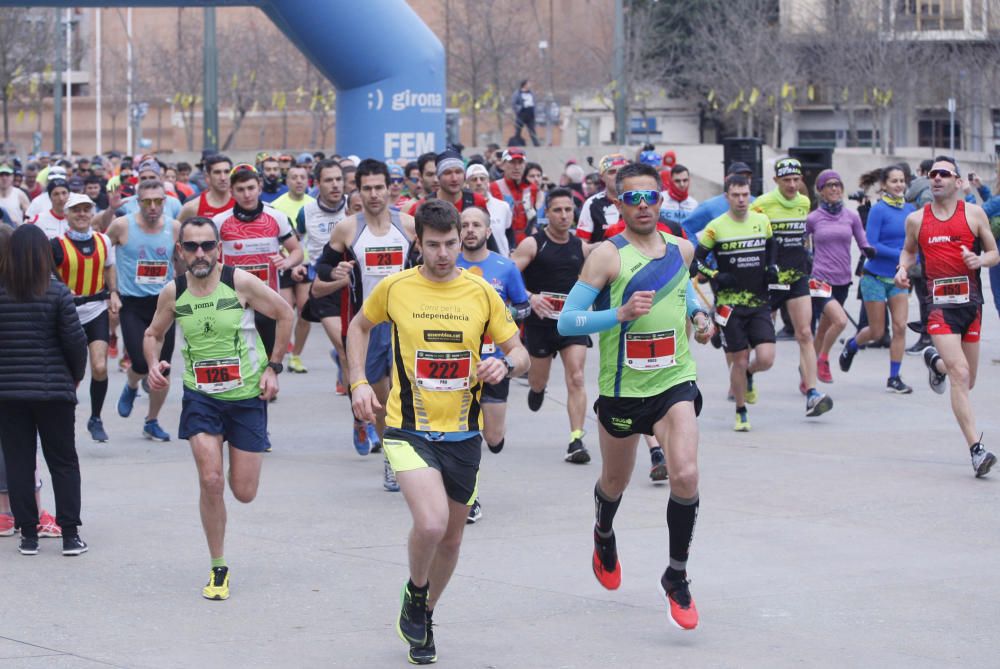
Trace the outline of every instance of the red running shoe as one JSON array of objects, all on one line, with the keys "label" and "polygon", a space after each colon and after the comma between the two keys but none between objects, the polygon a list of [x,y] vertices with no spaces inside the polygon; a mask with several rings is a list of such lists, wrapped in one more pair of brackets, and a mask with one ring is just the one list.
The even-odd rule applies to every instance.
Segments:
[{"label": "red running shoe", "polygon": [[616,543],[614,534],[605,539],[599,536],[595,527],[594,538],[595,546],[592,561],[592,567],[594,574],[598,581],[605,589],[612,590],[619,589],[621,582],[621,566],[617,554]]},{"label": "red running shoe", "polygon": [[118,338],[116,334],[112,334],[109,338],[109,344],[108,353],[109,357],[113,358],[117,358],[119,353],[118,348]]},{"label": "red running shoe", "polygon": [[5,514],[0,514],[0,537],[14,536],[14,520],[12,515],[4,513]]},{"label": "red running shoe", "polygon": [[37,528],[39,537],[52,538],[58,538],[62,537],[62,530],[53,517],[47,511],[42,510],[39,516],[39,522]]},{"label": "red running shoe", "polygon": [[833,381],[829,361],[828,359],[817,359],[817,376],[818,380],[824,383],[833,383]]},{"label": "red running shoe", "polygon": [[660,590],[667,603],[671,622],[681,630],[692,630],[696,628],[699,622],[697,610],[689,589],[689,583],[688,579],[668,580],[665,573],[660,579]]}]

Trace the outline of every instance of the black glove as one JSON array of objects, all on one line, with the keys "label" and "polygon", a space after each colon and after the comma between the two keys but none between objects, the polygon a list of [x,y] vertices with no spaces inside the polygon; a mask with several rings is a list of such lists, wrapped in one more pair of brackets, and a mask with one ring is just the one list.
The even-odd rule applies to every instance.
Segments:
[{"label": "black glove", "polygon": [[777,264],[772,264],[767,266],[765,270],[765,276],[768,284],[776,284],[780,283],[779,278],[779,268]]},{"label": "black glove", "polygon": [[866,258],[871,259],[876,256],[876,250],[872,247],[865,247],[860,249]]},{"label": "black glove", "polygon": [[733,289],[738,287],[738,281],[736,275],[732,273],[719,271],[713,278],[719,289]]}]

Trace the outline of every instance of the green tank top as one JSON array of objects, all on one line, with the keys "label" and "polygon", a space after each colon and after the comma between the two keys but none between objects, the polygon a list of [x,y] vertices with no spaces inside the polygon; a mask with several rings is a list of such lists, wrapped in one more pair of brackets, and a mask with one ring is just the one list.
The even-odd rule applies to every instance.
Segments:
[{"label": "green tank top", "polygon": [[187,275],[182,275],[176,279],[177,293],[175,307],[175,318],[183,333],[184,387],[221,400],[242,400],[258,397],[260,393],[259,380],[267,364],[264,346],[255,326],[253,310],[241,304],[234,286],[234,268],[224,265],[220,281],[212,293],[203,297],[195,297],[187,288]]},{"label": "green tank top", "polygon": [[696,380],[696,366],[688,348],[686,293],[690,273],[678,245],[667,235],[660,232],[667,245],[666,253],[660,258],[648,258],[635,249],[622,234],[609,239],[618,249],[621,267],[618,277],[602,290],[595,302],[594,310],[615,309],[626,303],[634,292],[644,290],[656,291],[651,312],[634,321],[623,323],[601,332],[599,337],[600,355],[599,390],[601,396],[620,397],[650,397],[684,382]]},{"label": "green tank top", "polygon": [[751,205],[752,210],[764,214],[769,218],[778,249],[779,283],[790,284],[809,274],[810,256],[805,244],[806,230],[806,219],[810,210],[810,198],[798,193],[793,200],[786,200],[781,194],[779,190],[775,189],[758,197]]}]

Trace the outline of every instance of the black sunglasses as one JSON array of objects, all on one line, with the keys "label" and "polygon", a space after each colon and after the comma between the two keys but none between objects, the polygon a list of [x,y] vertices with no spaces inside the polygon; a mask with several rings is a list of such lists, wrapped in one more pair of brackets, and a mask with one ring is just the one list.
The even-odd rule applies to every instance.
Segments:
[{"label": "black sunglasses", "polygon": [[959,176],[954,171],[947,169],[939,168],[937,169],[933,169],[928,172],[928,176],[931,178],[941,177],[942,178],[950,178]]},{"label": "black sunglasses", "polygon": [[192,241],[185,241],[181,242],[181,246],[184,251],[191,253],[195,253],[199,248],[206,253],[210,252],[217,248],[218,244],[217,240],[209,240],[207,241],[198,242]]}]

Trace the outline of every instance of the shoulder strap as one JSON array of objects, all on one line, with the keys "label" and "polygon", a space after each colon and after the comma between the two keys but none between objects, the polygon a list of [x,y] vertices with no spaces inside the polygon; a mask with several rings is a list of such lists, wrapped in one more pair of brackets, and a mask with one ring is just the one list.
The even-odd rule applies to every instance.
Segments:
[{"label": "shoulder strap", "polygon": [[[179,300],[183,293],[186,292],[188,284],[187,279],[186,272],[175,277],[175,289],[176,287],[175,302]],[[225,272],[225,265],[224,270]]]},{"label": "shoulder strap", "polygon": [[475,206],[475,198],[472,192],[463,188],[462,195],[463,211],[468,208],[471,208]]},{"label": "shoulder strap", "polygon": [[[221,282],[223,283],[235,291],[235,267],[223,264],[221,272]],[[186,282],[186,274],[185,276],[185,284]]]}]

